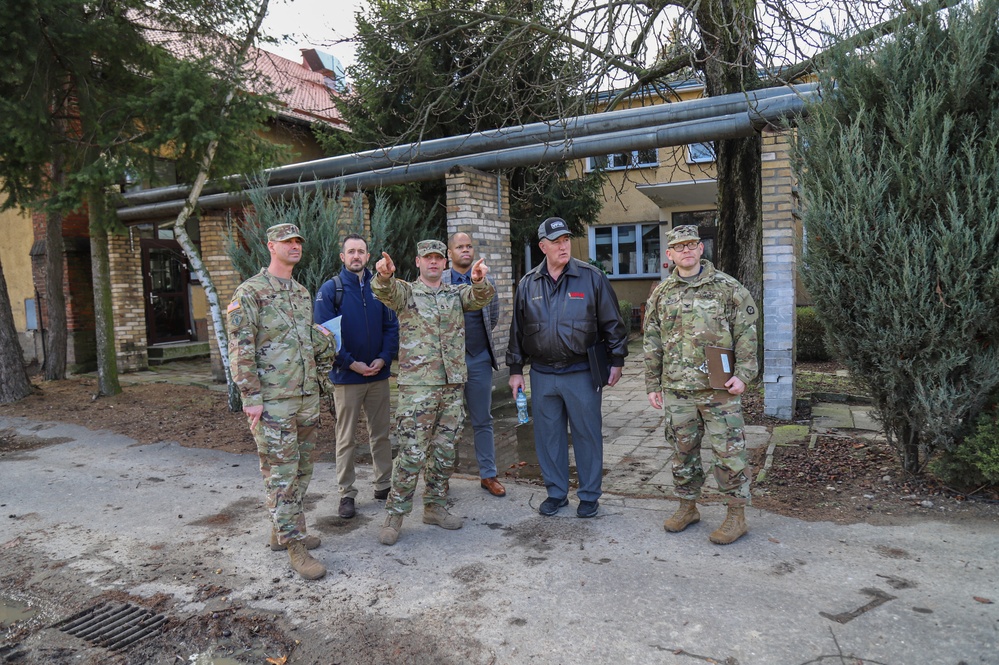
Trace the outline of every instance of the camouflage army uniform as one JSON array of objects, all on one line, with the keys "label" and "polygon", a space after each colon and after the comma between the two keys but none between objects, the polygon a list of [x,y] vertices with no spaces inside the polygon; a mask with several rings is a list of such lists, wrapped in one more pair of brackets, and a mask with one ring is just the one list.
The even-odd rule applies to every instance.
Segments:
[{"label": "camouflage army uniform", "polygon": [[280,543],[304,539],[307,530],[302,505],[313,471],[313,456],[319,423],[321,378],[327,376],[336,355],[332,332],[312,323],[312,298],[300,283],[275,277],[266,268],[238,286],[228,307],[229,356],[233,379],[240,391],[244,406],[263,406],[264,411],[253,434],[257,447],[267,500]]},{"label": "camouflage army uniform", "polygon": [[379,276],[371,281],[374,296],[398,314],[400,330],[397,420],[396,431],[401,446],[393,466],[392,485],[385,507],[390,514],[407,515],[412,511],[413,498],[420,470],[424,468],[425,487],[423,500],[425,505],[446,505],[446,483],[452,472],[455,457],[454,440],[463,423],[463,385],[466,379],[464,327],[464,311],[482,310],[494,296],[496,290],[486,279],[477,284],[459,286],[446,284],[434,289],[419,280],[410,283],[391,277],[386,283]]},{"label": "camouflage army uniform", "polygon": [[741,397],[710,388],[704,347],[714,346],[734,349],[735,362],[734,375],[749,384],[758,374],[756,319],[758,314],[753,298],[737,280],[715,268],[709,261],[701,259],[701,273],[688,279],[681,278],[676,270],[653,290],[647,303],[644,331],[645,380],[647,393],[662,392],[666,419],[666,438],[674,448],[673,475],[676,495],[683,499],[698,499],[705,478],[700,452],[702,436],[706,436],[714,452],[713,471],[719,488],[730,505],[743,505],[750,499]]}]

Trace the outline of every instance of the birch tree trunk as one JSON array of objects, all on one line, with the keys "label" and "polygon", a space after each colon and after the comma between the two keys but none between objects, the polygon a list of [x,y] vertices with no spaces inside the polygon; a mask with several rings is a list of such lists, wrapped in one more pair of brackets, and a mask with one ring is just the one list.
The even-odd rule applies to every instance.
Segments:
[{"label": "birch tree trunk", "polygon": [[[222,365],[226,376],[229,410],[235,413],[242,409],[240,394],[233,381],[228,352],[226,327],[222,316],[218,292],[210,273],[205,266],[201,256],[186,230],[186,224],[196,208],[197,202],[207,180],[219,145],[217,137],[208,143],[200,167],[184,206],[178,214],[174,224],[175,236],[204,288]],[[236,88],[235,82],[240,76],[248,51],[255,41],[268,8],[268,0],[262,0],[253,22],[240,45],[230,65],[231,80],[228,92],[220,110],[220,115],[224,118],[228,113]]]}]

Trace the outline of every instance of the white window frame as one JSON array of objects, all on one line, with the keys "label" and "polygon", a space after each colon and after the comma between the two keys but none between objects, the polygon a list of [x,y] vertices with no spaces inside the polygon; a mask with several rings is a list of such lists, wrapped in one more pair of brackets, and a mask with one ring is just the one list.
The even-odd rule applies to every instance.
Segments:
[{"label": "white window frame", "polygon": [[[645,267],[646,261],[642,244],[643,232],[647,227],[655,229],[656,233],[659,233],[660,222],[647,222],[643,223],[593,226],[588,227],[588,246],[590,259],[595,261],[596,253],[596,230],[611,228],[612,255],[614,259],[607,274],[609,279],[647,279],[651,278],[658,279],[661,275],[661,246],[660,255],[656,257],[652,272],[618,273],[619,261],[616,260],[619,253],[619,230],[623,228],[631,228],[635,230],[636,256],[636,264],[641,267]],[[605,271],[608,266],[604,266]]]},{"label": "white window frame", "polygon": [[[658,153],[658,149],[643,149],[645,150],[624,151],[617,153],[602,156],[606,161],[606,165],[601,167],[596,164],[597,157],[589,157],[586,161],[586,171],[589,172],[599,169],[606,171],[617,171],[632,168],[650,168],[659,166]],[[641,161],[641,153],[647,153],[651,151],[655,156],[654,160],[650,161]],[[623,155],[630,155],[630,161],[623,160],[619,163],[618,158]]]},{"label": "white window frame", "polygon": [[691,164],[708,163],[712,163],[716,161],[716,155],[714,142],[710,141],[708,142],[702,142],[687,144],[686,153],[686,161]]}]

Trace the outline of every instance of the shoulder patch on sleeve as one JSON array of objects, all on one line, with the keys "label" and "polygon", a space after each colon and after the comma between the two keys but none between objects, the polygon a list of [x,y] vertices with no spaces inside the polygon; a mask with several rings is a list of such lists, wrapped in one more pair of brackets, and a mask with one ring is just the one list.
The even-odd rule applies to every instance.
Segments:
[{"label": "shoulder patch on sleeve", "polygon": [[320,324],[314,324],[314,327],[325,336],[329,336],[333,334],[329,329]]},{"label": "shoulder patch on sleeve", "polygon": [[227,314],[229,314],[236,310],[240,309],[241,305],[239,300],[234,300],[227,306]]}]

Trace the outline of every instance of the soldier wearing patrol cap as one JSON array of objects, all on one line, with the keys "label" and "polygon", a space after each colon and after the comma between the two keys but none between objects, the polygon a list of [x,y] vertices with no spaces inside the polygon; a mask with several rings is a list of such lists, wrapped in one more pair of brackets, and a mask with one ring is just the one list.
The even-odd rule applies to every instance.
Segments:
[{"label": "soldier wearing patrol cap", "polygon": [[303,502],[313,471],[313,458],[320,413],[320,392],[336,354],[331,331],[312,323],[312,301],[307,289],[292,278],[293,268],[302,258],[303,238],[294,224],[278,224],[267,229],[267,245],[271,258],[269,266],[238,286],[227,309],[230,364],[234,383],[239,388],[245,413],[257,447],[272,524],[270,547],[274,551],[288,550],[292,568],[306,579],[317,579],[326,574],[326,567],[307,552],[321,545],[319,538],[307,533]]},{"label": "soldier wearing patrol cap", "polygon": [[[704,249],[696,226],[686,225],[673,228],[667,236],[667,255],[676,267],[648,298],[644,328],[645,376],[648,400],[653,408],[666,410],[666,438],[674,448],[673,473],[675,494],[680,500],[680,507],[663,525],[668,532],[679,532],[700,519],[696,506],[705,477],[701,461],[702,437],[712,446],[714,476],[728,506],[724,523],[708,537],[714,544],[731,544],[747,532],[743,508],[751,499],[740,397],[746,386],[758,373],[756,322],[759,314],[752,296],[736,279],[718,270],[702,256]],[[707,369],[706,346],[732,349],[734,357],[733,376],[725,383],[725,390],[711,389]]]},{"label": "soldier wearing patrol cap", "polygon": [[404,517],[410,513],[420,470],[424,471],[423,522],[449,529],[461,529],[463,519],[446,511],[447,485],[455,459],[454,440],[463,423],[463,386],[466,380],[464,312],[483,309],[495,295],[495,289],[486,278],[489,270],[481,258],[471,268],[471,284],[455,285],[442,283],[442,274],[446,266],[446,245],[437,239],[418,242],[416,262],[420,277],[411,283],[394,278],[395,264],[386,252],[377,263],[372,288],[375,297],[397,313],[399,320],[399,361],[397,419],[396,431],[399,442],[399,452],[393,465],[392,484],[385,506],[388,514],[380,533],[380,542],[392,546],[398,539]]}]

